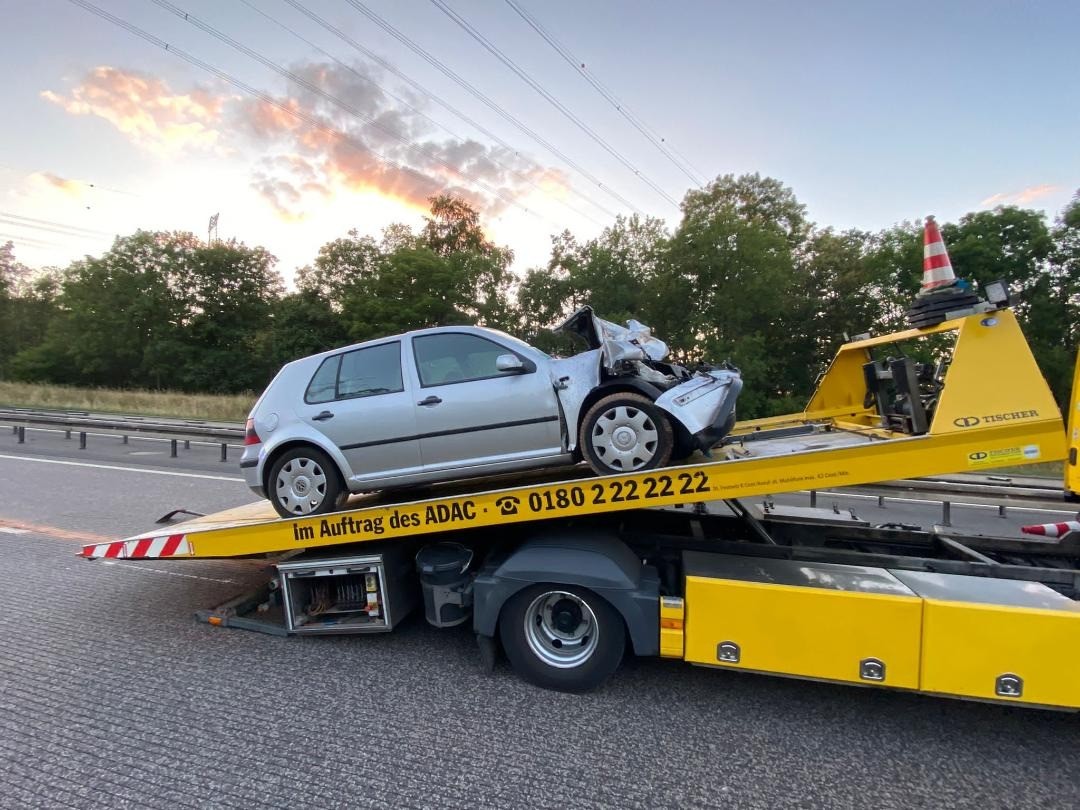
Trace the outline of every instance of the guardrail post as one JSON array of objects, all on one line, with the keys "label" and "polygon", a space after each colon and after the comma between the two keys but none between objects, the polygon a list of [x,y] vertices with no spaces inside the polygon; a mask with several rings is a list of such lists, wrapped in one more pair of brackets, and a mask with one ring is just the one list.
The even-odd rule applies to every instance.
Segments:
[{"label": "guardrail post", "polygon": [[170,439],[170,458],[177,458],[177,439]]},{"label": "guardrail post", "polygon": [[122,444],[127,445],[129,442],[129,438],[126,434],[122,436]]},{"label": "guardrail post", "polygon": [[228,445],[225,443],[220,444],[220,462],[226,462],[227,460]]},{"label": "guardrail post", "polygon": [[947,501],[942,501],[942,525],[947,526],[951,526],[951,502]]},{"label": "guardrail post", "polygon": [[17,436],[17,444],[25,444],[25,426],[17,426],[16,430]]},{"label": "guardrail post", "polygon": [[1007,508],[1005,504],[999,504],[998,509],[998,518],[1007,518]]},{"label": "guardrail post", "polygon": [[809,494],[810,496],[810,508],[816,508],[817,504],[817,490],[811,490]]},{"label": "guardrail post", "polygon": [[184,441],[184,449],[186,450],[190,450],[190,440],[186,439]]},{"label": "guardrail post", "polygon": [[71,430],[65,430],[65,440],[70,440],[71,438]]},{"label": "guardrail post", "polygon": [[79,449],[86,449],[87,434],[84,431],[79,433]]},{"label": "guardrail post", "polygon": [[878,507],[884,509],[885,507],[885,495],[878,495]]}]

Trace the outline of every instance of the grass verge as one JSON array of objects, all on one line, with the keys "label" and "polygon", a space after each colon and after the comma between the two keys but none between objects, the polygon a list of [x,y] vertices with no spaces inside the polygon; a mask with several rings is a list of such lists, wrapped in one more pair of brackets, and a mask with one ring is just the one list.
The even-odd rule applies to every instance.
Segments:
[{"label": "grass verge", "polygon": [[0,406],[8,407],[74,410],[217,421],[241,422],[245,419],[256,398],[254,394],[221,395],[209,394],[192,394],[164,391],[83,388],[53,385],[0,381]]}]

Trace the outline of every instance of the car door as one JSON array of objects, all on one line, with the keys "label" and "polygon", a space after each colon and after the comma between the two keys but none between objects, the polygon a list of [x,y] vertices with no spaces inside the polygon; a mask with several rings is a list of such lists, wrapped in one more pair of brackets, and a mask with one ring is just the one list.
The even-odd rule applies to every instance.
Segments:
[{"label": "car door", "polygon": [[[561,425],[555,391],[545,368],[516,348],[493,339],[466,332],[440,332],[411,338],[417,386],[416,420],[424,468],[428,471],[549,456],[562,452]],[[499,371],[496,359],[509,353],[522,360],[520,371]]]},{"label": "car door", "polygon": [[356,481],[415,474],[421,471],[421,458],[415,418],[415,394],[402,376],[402,345],[399,340],[344,352],[327,358],[313,377],[306,392],[301,417],[324,435],[327,440],[341,449]]}]

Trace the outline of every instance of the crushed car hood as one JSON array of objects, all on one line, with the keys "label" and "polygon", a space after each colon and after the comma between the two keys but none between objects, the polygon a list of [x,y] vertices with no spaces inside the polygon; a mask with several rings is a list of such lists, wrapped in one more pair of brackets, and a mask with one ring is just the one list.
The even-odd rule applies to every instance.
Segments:
[{"label": "crushed car hood", "polygon": [[625,327],[597,317],[591,306],[583,306],[552,331],[574,334],[584,339],[590,350],[601,349],[605,367],[610,370],[621,361],[644,360],[661,361],[667,354],[668,348],[665,342],[652,336],[650,328],[631,318]]}]

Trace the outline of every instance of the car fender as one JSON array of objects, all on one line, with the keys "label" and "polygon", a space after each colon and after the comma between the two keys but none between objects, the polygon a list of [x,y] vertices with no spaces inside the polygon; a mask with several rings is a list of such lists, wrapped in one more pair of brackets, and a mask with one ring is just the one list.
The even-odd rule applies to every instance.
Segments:
[{"label": "car fender", "polygon": [[283,447],[293,445],[312,445],[327,454],[335,464],[347,488],[351,474],[351,470],[342,451],[323,434],[295,417],[288,434],[282,433],[275,439],[273,433],[264,441],[260,450],[258,464],[259,481],[264,481],[269,473],[267,462]]},{"label": "car fender", "polygon": [[495,635],[500,614],[506,601],[523,589],[535,584],[572,585],[588,589],[609,602],[623,618],[635,653],[642,656],[659,654],[659,578],[653,566],[644,565],[630,549],[614,533],[585,530],[573,532],[556,529],[536,534],[508,555],[485,566],[474,582],[474,630],[478,635],[491,637]]},{"label": "car fender", "polygon": [[727,422],[734,412],[737,398],[742,388],[742,378],[735,370],[719,369],[698,373],[691,379],[664,392],[656,399],[655,404],[667,413],[692,436],[701,436],[710,431],[716,431]]},{"label": "car fender", "polygon": [[549,366],[553,384],[555,388],[565,424],[567,437],[567,450],[573,450],[577,444],[577,431],[583,404],[588,396],[599,385],[602,352],[599,348],[565,358],[552,359]]}]

